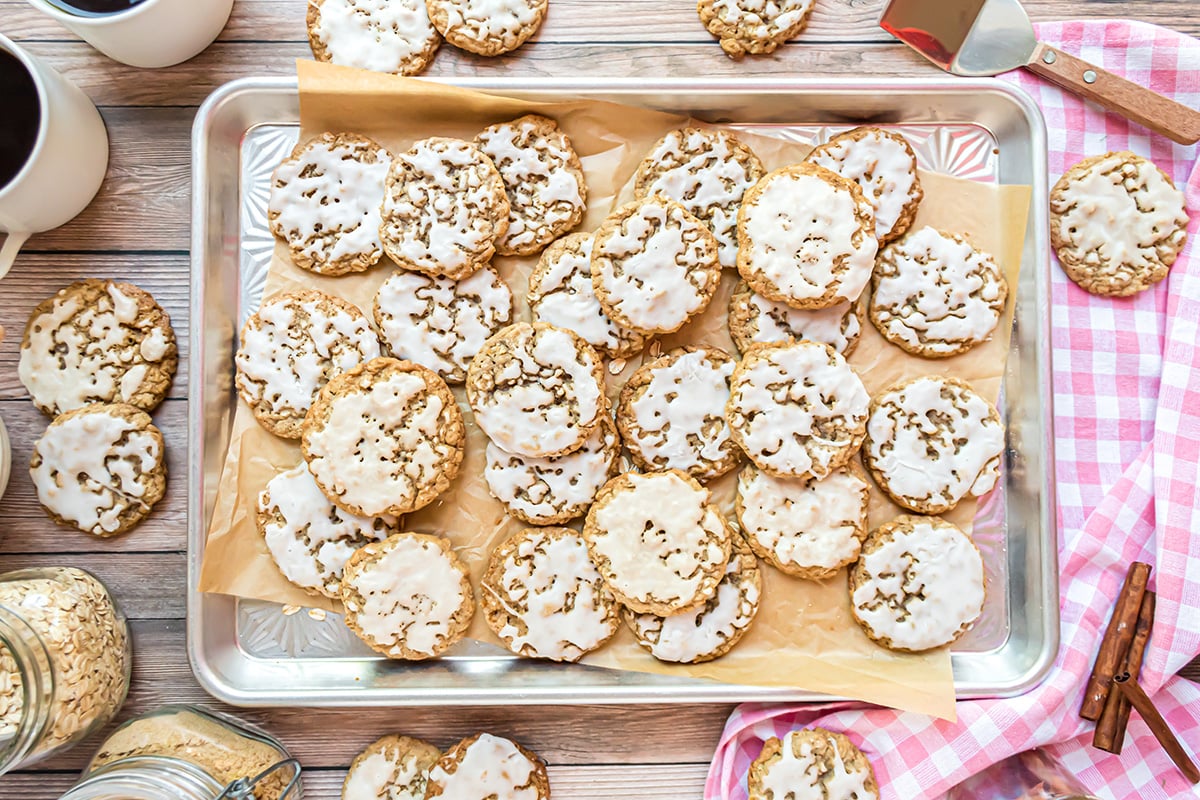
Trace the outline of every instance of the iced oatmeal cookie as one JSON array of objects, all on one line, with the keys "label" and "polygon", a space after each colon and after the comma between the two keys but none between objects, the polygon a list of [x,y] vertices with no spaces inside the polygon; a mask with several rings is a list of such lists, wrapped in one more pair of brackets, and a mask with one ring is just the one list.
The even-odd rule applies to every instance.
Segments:
[{"label": "iced oatmeal cookie", "polygon": [[547,12],[549,0],[427,0],[429,15],[438,31],[452,44],[464,50],[486,56],[497,56],[518,48],[538,30]]},{"label": "iced oatmeal cookie", "polygon": [[730,396],[730,380],[735,364],[734,359],[717,347],[683,347],[645,363],[631,376],[621,392],[616,420],[624,442],[636,464],[645,471],[678,469],[702,480],[716,477],[734,469],[743,455],[731,436],[723,413]]},{"label": "iced oatmeal cookie", "polygon": [[737,215],[744,193],[765,174],[765,169],[756,155],[729,131],[694,128],[686,128],[668,133],[656,143],[639,167],[635,179],[635,191],[638,198],[659,194],[676,201],[708,226],[718,240],[720,261],[724,268],[735,268],[738,245],[736,231]]},{"label": "iced oatmeal cookie", "polygon": [[356,516],[401,515],[426,506],[446,490],[457,475],[464,453],[465,427],[459,407],[445,382],[430,370],[411,362],[377,357],[328,382],[304,421],[301,443],[303,455],[316,482],[335,505]]},{"label": "iced oatmeal cookie", "polygon": [[750,800],[879,800],[879,789],[873,768],[864,754],[845,735],[819,728],[790,731],[782,740],[772,737],[766,741],[760,754],[751,765],[748,779]]},{"label": "iced oatmeal cookie", "polygon": [[864,439],[870,399],[860,378],[841,356],[827,345],[809,342],[790,342],[779,344],[753,345],[733,372],[730,399],[726,413],[734,439],[759,469],[776,477],[823,478],[851,460]]},{"label": "iced oatmeal cookie", "polygon": [[981,615],[985,596],[985,584],[982,556],[968,535],[954,525],[938,517],[921,517],[903,515],[871,532],[864,543],[859,561],[848,571],[852,610],[856,620],[871,639],[890,649],[908,652],[921,652],[949,644],[961,636]]},{"label": "iced oatmeal cookie", "polygon": [[634,612],[670,615],[698,609],[714,595],[728,563],[733,533],[718,509],[710,503],[710,492],[685,473],[676,470],[644,474],[626,473],[611,480],[599,494],[586,519],[583,535],[593,562],[618,600]]},{"label": "iced oatmeal cookie", "polygon": [[979,497],[991,491],[997,482],[1005,446],[1005,431],[996,408],[961,380],[936,376],[927,376],[897,383],[872,399],[862,458],[878,484],[898,505],[923,514],[939,514],[954,508],[965,496]]},{"label": "iced oatmeal cookie", "polygon": [[511,321],[513,306],[513,293],[493,267],[485,267],[458,282],[448,278],[435,278],[412,272],[396,272],[381,285],[374,298],[373,315],[385,347],[392,356],[413,361],[433,370],[449,383],[463,383],[468,365],[487,339]]},{"label": "iced oatmeal cookie", "polygon": [[357,307],[341,299],[316,290],[304,290],[268,298],[244,324],[235,358],[237,389],[261,426],[283,438],[299,438],[301,425],[320,388],[333,377],[380,354],[379,343],[366,318]]},{"label": "iced oatmeal cookie", "polygon": [[38,408],[52,417],[92,403],[125,403],[150,411],[164,399],[178,365],[177,344],[168,316],[148,293],[130,284],[90,278],[67,286],[34,308],[25,328],[17,374]]},{"label": "iced oatmeal cookie", "polygon": [[356,551],[344,568],[341,591],[346,624],[372,649],[392,659],[422,660],[439,656],[464,636],[475,611],[474,596],[467,567],[453,551],[448,540],[434,535],[401,532],[382,541],[368,544]]},{"label": "iced oatmeal cookie", "polygon": [[585,654],[600,647],[614,635],[619,623],[618,603],[589,559],[586,544],[578,532],[567,528],[530,528],[518,532],[500,544],[492,553],[480,587],[480,600],[488,625],[510,650],[519,655],[565,662],[576,661]]},{"label": "iced oatmeal cookie", "polygon": [[857,300],[869,281],[879,245],[874,232],[874,211],[858,184],[814,164],[801,163],[770,172],[746,193],[738,215],[738,271],[751,288],[765,297],[798,308],[823,308]]},{"label": "iced oatmeal cookie", "polygon": [[143,520],[165,493],[167,477],[163,438],[147,413],[129,404],[92,404],[66,413],[56,418],[34,444],[30,473],[39,501],[50,517],[57,522],[103,538],[125,533]]},{"label": "iced oatmeal cookie", "polygon": [[1007,282],[1001,269],[989,254],[976,250],[962,236],[943,233],[931,227],[926,227],[882,249],[872,278],[873,286],[869,311],[872,322],[885,338],[910,353],[928,358],[944,358],[962,353],[989,339],[1002,314],[1007,297]]},{"label": "iced oatmeal cookie", "polygon": [[316,60],[357,68],[404,75],[417,75],[425,70],[441,44],[441,37],[431,24],[424,0],[310,0],[306,20],[310,46]]},{"label": "iced oatmeal cookie", "polygon": [[493,162],[503,178],[510,206],[507,233],[497,241],[497,252],[503,255],[532,255],[577,226],[582,219],[586,208],[586,183],[579,159],[570,141],[553,120],[538,115],[527,115],[513,121],[488,127],[476,137],[476,144]]},{"label": "iced oatmeal cookie", "polygon": [[258,531],[264,538],[269,553],[286,579],[309,594],[336,599],[340,597],[340,581],[345,564],[356,550],[368,543],[381,540],[398,531],[398,520],[395,516],[361,517],[345,512],[330,502],[312,477],[305,462],[273,477],[259,495],[256,518]]},{"label": "iced oatmeal cookie", "polygon": [[1055,185],[1050,197],[1052,243],[1067,276],[1087,292],[1107,296],[1128,296],[1143,291],[1164,278],[1185,245],[1189,221],[1184,195],[1164,172],[1151,162],[1131,152],[1112,152],[1083,160],[1070,169]]},{"label": "iced oatmeal cookie", "polygon": [[387,175],[379,231],[384,251],[398,266],[434,277],[465,278],[490,261],[508,228],[509,204],[502,177],[491,160],[475,144],[457,139],[436,137],[417,141],[407,153],[396,156]]},{"label": "iced oatmeal cookie", "polygon": [[343,783],[342,800],[424,800],[429,770],[441,756],[441,750],[426,742],[406,736],[389,735],[376,740],[355,758]]},{"label": "iced oatmeal cookie", "polygon": [[468,398],[477,424],[489,438],[506,452],[533,457],[561,456],[579,449],[600,425],[608,410],[602,362],[593,349],[573,332],[540,323],[518,323],[503,329],[486,342],[469,367],[466,386]]},{"label": "iced oatmeal cookie", "polygon": [[380,208],[391,159],[387,150],[368,138],[352,133],[324,133],[313,139],[299,144],[273,173],[267,214],[272,232],[287,243],[294,263],[299,267],[322,275],[335,276],[366,270],[378,262],[384,252],[380,237]]},{"label": "iced oatmeal cookie", "polygon": [[721,268],[717,240],[707,226],[677,202],[657,195],[623,205],[611,214],[596,233],[591,256],[591,271],[596,294],[606,314],[620,325],[646,335],[669,333],[679,329],[690,319],[704,311],[720,283]]},{"label": "iced oatmeal cookie", "polygon": [[815,0],[698,0],[697,9],[702,22],[710,33],[719,39],[721,48],[733,59],[740,59],[746,54],[765,54],[773,52],[780,45],[803,31],[813,8]]},{"label": "iced oatmeal cookie", "polygon": [[728,324],[731,336],[740,352],[747,352],[752,345],[760,343],[779,343],[791,340],[802,340],[827,344],[844,356],[849,356],[857,345],[861,335],[864,315],[862,302],[845,302],[823,309],[796,309],[784,303],[771,300],[753,291],[744,281],[740,281],[730,298],[728,310]]},{"label": "iced oatmeal cookie", "polygon": [[448,750],[431,770],[425,800],[440,798],[447,800],[549,800],[551,793],[549,779],[545,765],[537,755],[514,741],[486,733],[481,733],[463,740]]}]

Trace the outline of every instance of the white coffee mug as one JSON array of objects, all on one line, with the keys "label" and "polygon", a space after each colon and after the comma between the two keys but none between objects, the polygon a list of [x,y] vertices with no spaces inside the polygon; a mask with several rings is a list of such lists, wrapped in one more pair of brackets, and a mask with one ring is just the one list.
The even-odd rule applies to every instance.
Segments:
[{"label": "white coffee mug", "polygon": [[8,435],[2,418],[0,418],[0,498],[4,493],[8,483],[11,463],[11,453]]},{"label": "white coffee mug", "polygon": [[185,61],[200,53],[214,41],[223,29],[231,13],[234,0],[145,0],[127,10],[100,16],[88,16],[72,14],[44,0],[26,0],[35,8],[58,21],[108,57],[131,66],[147,68],[165,67]]},{"label": "white coffee mug", "polygon": [[35,143],[23,166],[7,184],[0,187],[0,233],[8,234],[0,250],[0,278],[8,272],[21,246],[31,234],[56,228],[75,217],[89,204],[100,188],[108,163],[108,137],[103,121],[89,97],[54,70],[0,35],[0,49],[13,55],[31,75],[38,94],[40,115]]}]

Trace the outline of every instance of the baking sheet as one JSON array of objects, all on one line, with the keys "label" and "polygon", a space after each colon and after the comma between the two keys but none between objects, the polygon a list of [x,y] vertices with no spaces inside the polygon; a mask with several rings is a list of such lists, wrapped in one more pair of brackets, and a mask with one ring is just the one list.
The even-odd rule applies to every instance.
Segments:
[{"label": "baking sheet", "polygon": [[[763,609],[753,631],[729,656],[705,666],[661,665],[638,648],[628,633],[588,660],[592,663],[671,674],[684,674],[743,684],[794,686],[942,715],[952,713],[953,687],[949,657],[944,651],[917,657],[894,655],[870,643],[851,620],[843,577],[820,584],[792,579],[765,567],[766,585]],[[354,130],[374,137],[398,153],[415,139],[434,134],[471,138],[481,127],[535,110],[556,118],[576,144],[589,180],[589,212],[583,229],[594,228],[610,209],[630,193],[624,183],[656,138],[686,120],[644,109],[616,110],[604,104],[577,102],[550,107],[325,66],[304,64],[301,69],[303,138],[328,129]],[[201,577],[200,589],[336,610],[336,604],[319,602],[287,583],[274,567],[253,526],[254,497],[268,478],[299,461],[298,447],[261,431],[244,405],[239,405]],[[1016,286],[1030,192],[1025,187],[995,187],[925,173],[926,199],[916,222],[964,233],[998,257]],[[493,543],[519,528],[488,495],[482,476],[483,436],[474,430],[462,474],[450,496],[407,519],[406,528],[448,534],[478,574]],[[871,391],[902,377],[919,374],[951,374],[968,379],[993,400],[999,391],[1013,308],[1011,301],[994,341],[962,357],[934,362],[913,358],[884,342],[869,324],[852,359]],[[267,277],[266,296],[302,285],[320,287],[369,309],[374,291],[391,270],[387,266],[353,278],[325,279],[294,268],[280,245]],[[726,301],[734,279],[728,275],[720,294],[703,318],[662,341],[663,348],[701,342],[733,351],[724,326]],[[770,168],[800,160],[808,147],[793,141],[742,134]],[[524,279],[536,259],[497,259],[497,266],[519,298],[524,295]],[[713,484],[714,495],[731,512],[733,475]],[[878,499],[872,505],[872,524],[891,518],[895,510]],[[969,526],[975,504],[963,504],[952,516]],[[495,642],[478,616],[470,635]],[[637,362],[631,359],[623,376],[609,380],[614,395]],[[419,120],[405,112],[413,107],[423,109]],[[528,316],[518,300],[519,315]]]}]

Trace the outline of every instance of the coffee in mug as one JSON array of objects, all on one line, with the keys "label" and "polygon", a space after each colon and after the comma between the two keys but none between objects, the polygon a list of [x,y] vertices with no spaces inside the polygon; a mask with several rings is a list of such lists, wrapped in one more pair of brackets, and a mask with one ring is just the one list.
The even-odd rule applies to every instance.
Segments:
[{"label": "coffee in mug", "polygon": [[0,118],[0,190],[12,181],[26,164],[36,145],[41,115],[40,102],[36,84],[32,75],[23,63],[7,51],[0,50],[0,96],[4,111]]},{"label": "coffee in mug", "polygon": [[50,4],[68,13],[83,16],[101,16],[120,13],[128,10],[145,0],[47,0]]}]

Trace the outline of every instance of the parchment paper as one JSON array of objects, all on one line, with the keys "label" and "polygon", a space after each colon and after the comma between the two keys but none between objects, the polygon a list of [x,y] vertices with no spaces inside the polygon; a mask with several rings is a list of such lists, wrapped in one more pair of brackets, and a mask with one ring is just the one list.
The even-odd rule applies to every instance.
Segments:
[{"label": "parchment paper", "polygon": [[[303,60],[298,63],[301,97],[301,141],[327,130],[362,132],[400,154],[418,139],[436,135],[472,139],[483,127],[534,111],[555,118],[581,156],[588,183],[588,211],[580,230],[593,230],[615,206],[633,196],[629,182],[641,158],[664,133],[690,122],[685,117],[591,101],[540,104]],[[641,649],[627,629],[584,663],[620,669],[689,676],[742,684],[803,688],[953,719],[954,690],[948,648],[917,656],[895,654],[871,643],[852,620],[844,574],[821,583],[790,578],[763,564],[764,599],[753,629],[729,655],[705,665],[663,665]],[[339,604],[306,594],[282,578],[255,527],[256,496],[270,478],[300,462],[299,444],[274,437],[258,426],[247,406],[239,401],[202,566],[200,590],[338,611]],[[1000,260],[1012,286],[1016,286],[1030,194],[1028,187],[995,187],[922,172],[926,196],[914,226],[929,224],[964,235]],[[470,567],[476,584],[493,546],[522,527],[489,493],[482,475],[486,439],[476,427],[462,389],[455,389],[469,432],[461,473],[449,492],[429,507],[406,517],[405,529],[446,535]],[[901,378],[933,373],[962,377],[994,401],[999,389],[1011,331],[1012,299],[993,339],[965,355],[938,361],[915,358],[887,343],[868,321],[851,361],[872,393]],[[292,266],[285,247],[278,242],[263,297],[302,287],[314,287],[355,302],[369,317],[374,292],[395,267],[386,262],[363,274],[329,279]],[[677,333],[661,338],[661,352],[685,344],[709,344],[736,353],[726,327],[726,307],[737,276],[729,270],[708,311]],[[742,133],[742,137],[771,169],[801,160],[809,148],[794,142]],[[517,297],[514,319],[529,319],[524,297],[535,258],[497,258],[494,263]],[[715,499],[731,519],[736,472],[710,484]],[[871,525],[887,521],[899,511],[873,488]],[[620,375],[609,372],[609,392],[614,398],[641,359],[629,359]],[[947,517],[969,530],[976,503],[965,502]],[[473,639],[499,644],[478,613],[468,635]]]}]

